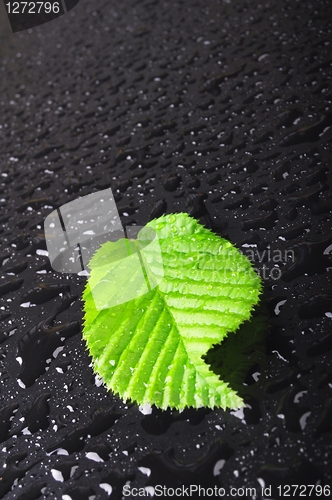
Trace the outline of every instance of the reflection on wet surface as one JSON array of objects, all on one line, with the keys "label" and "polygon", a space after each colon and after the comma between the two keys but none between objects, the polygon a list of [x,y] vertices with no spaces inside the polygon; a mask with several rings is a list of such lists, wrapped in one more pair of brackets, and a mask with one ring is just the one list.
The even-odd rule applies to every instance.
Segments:
[{"label": "reflection on wet surface", "polygon": [[[330,75],[331,71],[330,38],[331,22],[326,1],[277,3],[208,1],[161,3],[150,1],[111,4],[81,0],[72,13],[32,30],[12,35],[3,15],[4,4],[0,2],[0,205],[1,209],[0,308],[0,462],[6,466],[0,480],[0,495],[7,499],[56,498],[119,498],[126,481],[136,487],[190,482],[231,487],[304,483],[332,484],[330,465],[332,408],[331,323],[331,144],[332,133]],[[267,248],[294,252],[294,260],[279,262],[280,279],[264,278],[264,310],[208,354],[217,371],[241,392],[247,405],[241,412],[194,410],[143,413],[134,405],[126,405],[103,387],[93,374],[81,335],[83,276],[56,274],[49,265],[43,222],[52,211],[74,199],[111,187],[123,226],[140,225],[165,213],[185,211],[241,249],[253,248],[261,254]],[[268,261],[254,262],[260,272]]]}]

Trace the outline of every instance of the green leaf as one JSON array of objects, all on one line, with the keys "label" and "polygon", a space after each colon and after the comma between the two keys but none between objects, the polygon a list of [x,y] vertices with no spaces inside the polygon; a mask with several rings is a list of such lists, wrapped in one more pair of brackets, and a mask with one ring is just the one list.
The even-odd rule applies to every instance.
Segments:
[{"label": "green leaf", "polygon": [[[146,293],[109,308],[97,309],[94,297],[95,290],[111,302],[116,294],[133,296],[133,290],[142,293],[136,271],[125,267],[125,259],[119,260],[119,248],[128,245],[128,240],[120,240],[116,243],[108,242],[101,246],[90,262],[91,273],[83,295],[85,313],[83,334],[93,361],[94,370],[100,375],[108,389],[118,394],[125,400],[131,400],[141,404],[154,404],[161,409],[172,408],[180,410],[186,407],[208,407],[237,408],[243,405],[242,399],[228,385],[212,372],[202,358],[213,345],[221,342],[229,332],[235,332],[241,323],[250,318],[253,306],[258,303],[261,290],[261,281],[247,258],[227,240],[221,238],[202,226],[194,219],[183,213],[162,216],[148,223],[146,227],[153,229],[158,237],[161,255],[157,253],[155,244],[144,248],[144,259],[140,261],[148,272],[152,266],[154,276],[159,276],[159,284]],[[130,241],[130,251],[135,252],[135,241]]]}]

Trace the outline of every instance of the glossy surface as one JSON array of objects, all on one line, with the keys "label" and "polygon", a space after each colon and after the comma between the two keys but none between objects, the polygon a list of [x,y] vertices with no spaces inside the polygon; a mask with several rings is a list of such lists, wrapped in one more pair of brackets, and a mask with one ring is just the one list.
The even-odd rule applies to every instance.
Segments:
[{"label": "glossy surface", "polygon": [[[68,494],[72,499],[108,498],[106,483],[112,487],[112,499],[121,498],[121,488],[129,480],[134,487],[186,483],[194,481],[231,487],[259,487],[259,477],[268,485],[307,483],[331,484],[332,380],[331,353],[331,145],[331,7],[330,0],[263,2],[201,0],[178,2],[81,0],[72,12],[38,28],[13,36],[4,21],[2,1],[0,5],[1,32],[0,39],[0,184],[1,228],[0,393],[1,431],[0,462],[7,467],[1,471],[0,493],[5,499],[58,498]],[[252,356],[251,367],[243,365],[246,386],[242,386],[250,405],[240,413],[199,410],[144,414],[109,394],[94,377],[81,335],[83,276],[55,274],[45,253],[43,219],[54,210],[78,197],[112,187],[123,226],[142,225],[161,214],[185,211],[245,252],[253,248],[258,269],[265,272],[263,324],[266,331],[266,346],[258,339],[250,355],[245,344],[240,356]],[[272,263],[265,252],[269,245],[271,253],[293,249],[295,258]],[[233,376],[231,367],[220,367],[221,373]],[[138,467],[152,470],[149,477]]]}]

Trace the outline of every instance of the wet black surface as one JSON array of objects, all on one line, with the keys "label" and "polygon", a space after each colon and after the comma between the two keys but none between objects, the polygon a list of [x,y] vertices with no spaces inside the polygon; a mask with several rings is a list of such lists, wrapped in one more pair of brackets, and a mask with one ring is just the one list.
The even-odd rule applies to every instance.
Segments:
[{"label": "wet black surface", "polygon": [[[75,499],[108,498],[120,499],[126,481],[135,487],[189,485],[257,488],[257,498],[261,498],[260,485],[309,484],[332,485],[332,409],[331,160],[332,134],[331,47],[332,9],[329,1],[303,2],[211,1],[179,2],[133,1],[117,2],[81,0],[76,9],[51,23],[13,35],[0,4],[0,107],[1,302],[0,321],[0,461],[4,467],[0,475],[0,498],[24,500],[39,498]],[[223,237],[228,238],[247,254],[252,249],[264,282],[264,297],[252,323],[242,330],[253,341],[243,342],[236,366],[220,358],[223,352],[239,351],[237,345],[214,348],[209,357],[211,364],[241,391],[248,406],[238,414],[221,410],[186,410],[182,413],[155,410],[144,416],[134,404],[128,406],[105,390],[93,374],[81,335],[82,305],[80,298],[86,278],[54,273],[48,262],[42,222],[52,210],[80,196],[110,187],[114,191],[123,225],[142,224],[165,213],[186,211]]]}]

